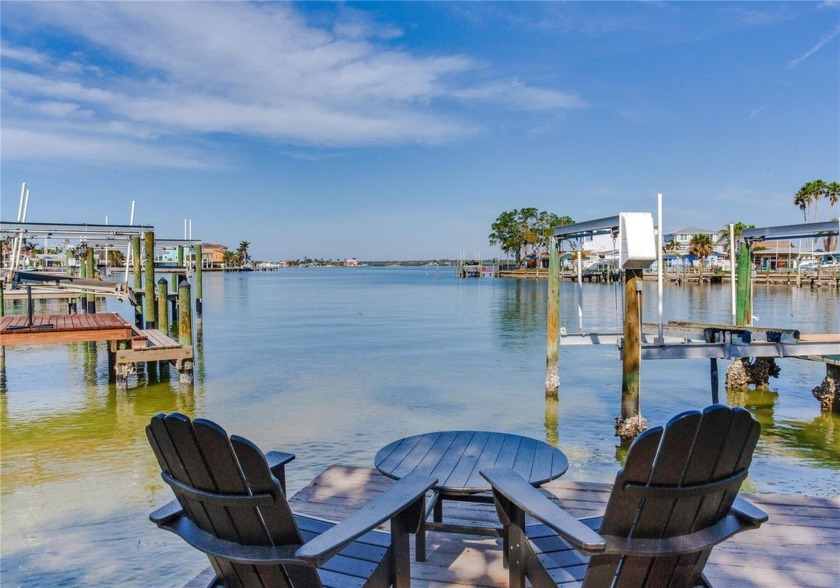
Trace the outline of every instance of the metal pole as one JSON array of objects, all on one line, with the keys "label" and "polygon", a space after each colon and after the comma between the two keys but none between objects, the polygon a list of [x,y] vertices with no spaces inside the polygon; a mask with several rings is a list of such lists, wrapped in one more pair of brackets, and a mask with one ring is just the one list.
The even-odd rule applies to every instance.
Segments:
[{"label": "metal pole", "polygon": [[658,217],[657,221],[658,225],[657,236],[657,264],[658,270],[657,275],[658,297],[658,335],[656,343],[660,345],[664,345],[663,310],[663,298],[664,294],[663,283],[663,236],[662,229],[663,225],[662,204],[662,193],[657,194],[657,213]]},{"label": "metal pole", "polygon": [[578,250],[577,255],[577,294],[578,304],[579,326],[579,330],[580,334],[584,334],[583,323],[583,300],[582,277],[582,251]]},{"label": "metal pole", "polygon": [[732,324],[735,325],[737,318],[737,297],[736,274],[736,260],[735,249],[734,224],[730,222],[729,227],[730,259],[731,301],[731,316]]}]

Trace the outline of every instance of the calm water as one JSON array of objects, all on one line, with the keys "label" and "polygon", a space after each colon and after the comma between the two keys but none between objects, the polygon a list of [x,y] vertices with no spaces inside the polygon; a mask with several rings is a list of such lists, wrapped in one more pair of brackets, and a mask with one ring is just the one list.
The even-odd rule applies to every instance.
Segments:
[{"label": "calm water", "polygon": [[[615,347],[562,347],[560,406],[545,406],[544,395],[546,282],[482,279],[456,280],[448,267],[428,274],[423,268],[313,268],[261,273],[204,275],[205,326],[198,348],[196,382],[192,390],[172,380],[143,376],[122,393],[108,385],[106,348],[90,350],[87,345],[7,348],[8,391],[0,396],[2,447],[2,585],[181,585],[207,565],[204,558],[148,521],[148,512],[170,499],[142,430],[152,414],[176,410],[217,420],[229,431],[249,437],[264,449],[282,449],[298,455],[289,472],[289,489],[296,491],[327,466],[337,462],[369,466],[377,449],[395,438],[431,430],[475,428],[508,431],[556,442],[570,458],[568,478],[611,482],[623,456],[612,428],[619,411],[621,367]],[[780,379],[771,380],[771,391],[730,394],[729,403],[747,406],[762,422],[763,433],[747,484],[750,490],[836,496],[840,487],[840,417],[822,414],[810,391],[826,374],[822,363],[784,359]],[[645,361],[642,377],[642,411],[652,427],[680,411],[710,404],[708,361]],[[755,293],[755,311],[760,325],[797,328],[804,332],[839,332],[840,312],[837,292],[758,287]],[[668,287],[665,302],[665,319],[727,322],[731,313],[727,286]],[[615,331],[620,297],[613,285],[584,284],[586,330]],[[574,285],[562,283],[562,321],[571,333],[578,328]],[[656,321],[655,283],[647,283],[644,321]],[[131,316],[130,306],[111,301],[106,308]]]}]

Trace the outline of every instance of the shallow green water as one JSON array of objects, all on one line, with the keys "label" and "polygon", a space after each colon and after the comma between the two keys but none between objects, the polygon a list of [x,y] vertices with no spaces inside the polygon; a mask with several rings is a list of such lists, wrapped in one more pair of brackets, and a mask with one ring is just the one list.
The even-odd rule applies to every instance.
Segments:
[{"label": "shallow green water", "polygon": [[[211,418],[267,449],[282,449],[298,455],[289,472],[289,488],[296,490],[329,465],[337,462],[370,466],[376,450],[397,437],[431,430],[476,428],[514,432],[555,442],[570,458],[569,478],[611,482],[624,454],[612,432],[619,409],[621,367],[615,347],[561,347],[561,402],[547,406],[543,398],[546,299],[544,282],[483,279],[458,280],[444,267],[438,276],[418,268],[311,268],[262,273],[204,275],[204,331],[197,345],[196,384],[191,388],[159,374],[143,374],[123,393],[108,385],[105,346],[8,347],[6,359],[7,393],[0,395],[2,438],[2,585],[181,585],[206,565],[206,560],[148,521],[148,512],[170,499],[142,430],[152,414],[175,410]],[[836,496],[840,487],[840,417],[822,414],[810,391],[826,374],[823,364],[784,359],[780,379],[771,380],[771,391],[728,394],[727,402],[748,407],[762,423],[763,432],[748,482],[750,490]],[[645,361],[642,377],[642,410],[651,427],[681,411],[710,403],[708,361]],[[839,332],[840,308],[836,291],[759,287],[754,294],[759,325],[796,328],[806,332]],[[665,319],[727,322],[730,314],[728,288],[708,285],[666,289]],[[584,284],[586,331],[615,331],[620,303],[613,285]],[[563,283],[561,297],[563,325],[576,332],[578,320],[573,284]],[[645,321],[656,321],[655,284],[646,284]],[[130,315],[130,307],[113,302],[106,308]]]}]

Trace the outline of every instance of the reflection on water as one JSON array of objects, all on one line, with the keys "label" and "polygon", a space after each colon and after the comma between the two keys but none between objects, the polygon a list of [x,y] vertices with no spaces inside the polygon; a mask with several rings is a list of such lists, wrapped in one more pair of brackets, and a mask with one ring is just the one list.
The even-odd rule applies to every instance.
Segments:
[{"label": "reflection on water", "polygon": [[[479,429],[506,431],[543,439],[566,452],[570,463],[567,479],[611,482],[626,458],[612,427],[619,410],[621,367],[615,347],[560,347],[560,400],[544,401],[546,282],[481,279],[459,280],[442,270],[440,276],[429,276],[420,268],[310,269],[204,276],[204,330],[196,337],[195,386],[180,385],[175,371],[141,369],[126,391],[117,391],[107,380],[107,353],[100,343],[6,349],[7,392],[0,395],[3,585],[181,585],[206,566],[205,559],[147,521],[148,513],[169,498],[143,430],[152,414],[174,411],[215,419],[230,432],[246,436],[265,449],[282,449],[298,455],[288,471],[289,488],[295,492],[331,463],[370,466],[376,450],[396,438],[432,430]],[[814,362],[783,360],[781,374],[768,391],[728,393],[728,403],[747,407],[764,426],[749,480],[751,490],[837,495],[840,457],[837,416],[822,414],[809,391],[824,377],[825,367]],[[643,364],[641,408],[651,427],[663,423],[678,412],[709,404],[708,362],[660,361]],[[838,331],[837,294],[824,291],[760,288],[755,295],[759,324],[821,332]],[[666,319],[726,322],[730,314],[728,288],[686,285],[665,290]],[[620,331],[620,289],[614,284],[584,284],[583,321],[586,332]],[[577,285],[561,284],[561,325],[575,333],[579,327]],[[653,323],[656,317],[655,287],[645,284],[644,317]],[[132,309],[110,302],[108,309],[130,315]],[[62,312],[45,304],[37,312]]]}]

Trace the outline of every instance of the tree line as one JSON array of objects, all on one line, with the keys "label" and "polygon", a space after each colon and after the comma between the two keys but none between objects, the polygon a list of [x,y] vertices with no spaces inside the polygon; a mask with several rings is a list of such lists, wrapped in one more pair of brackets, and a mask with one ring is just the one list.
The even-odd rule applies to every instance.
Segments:
[{"label": "tree line", "polygon": [[554,230],[558,227],[575,223],[572,218],[545,211],[540,211],[536,208],[528,207],[504,212],[499,215],[491,227],[492,232],[489,236],[490,246],[498,245],[505,253],[513,254],[517,268],[521,267],[523,258],[533,255],[538,257],[548,252],[549,239],[553,236]]}]

